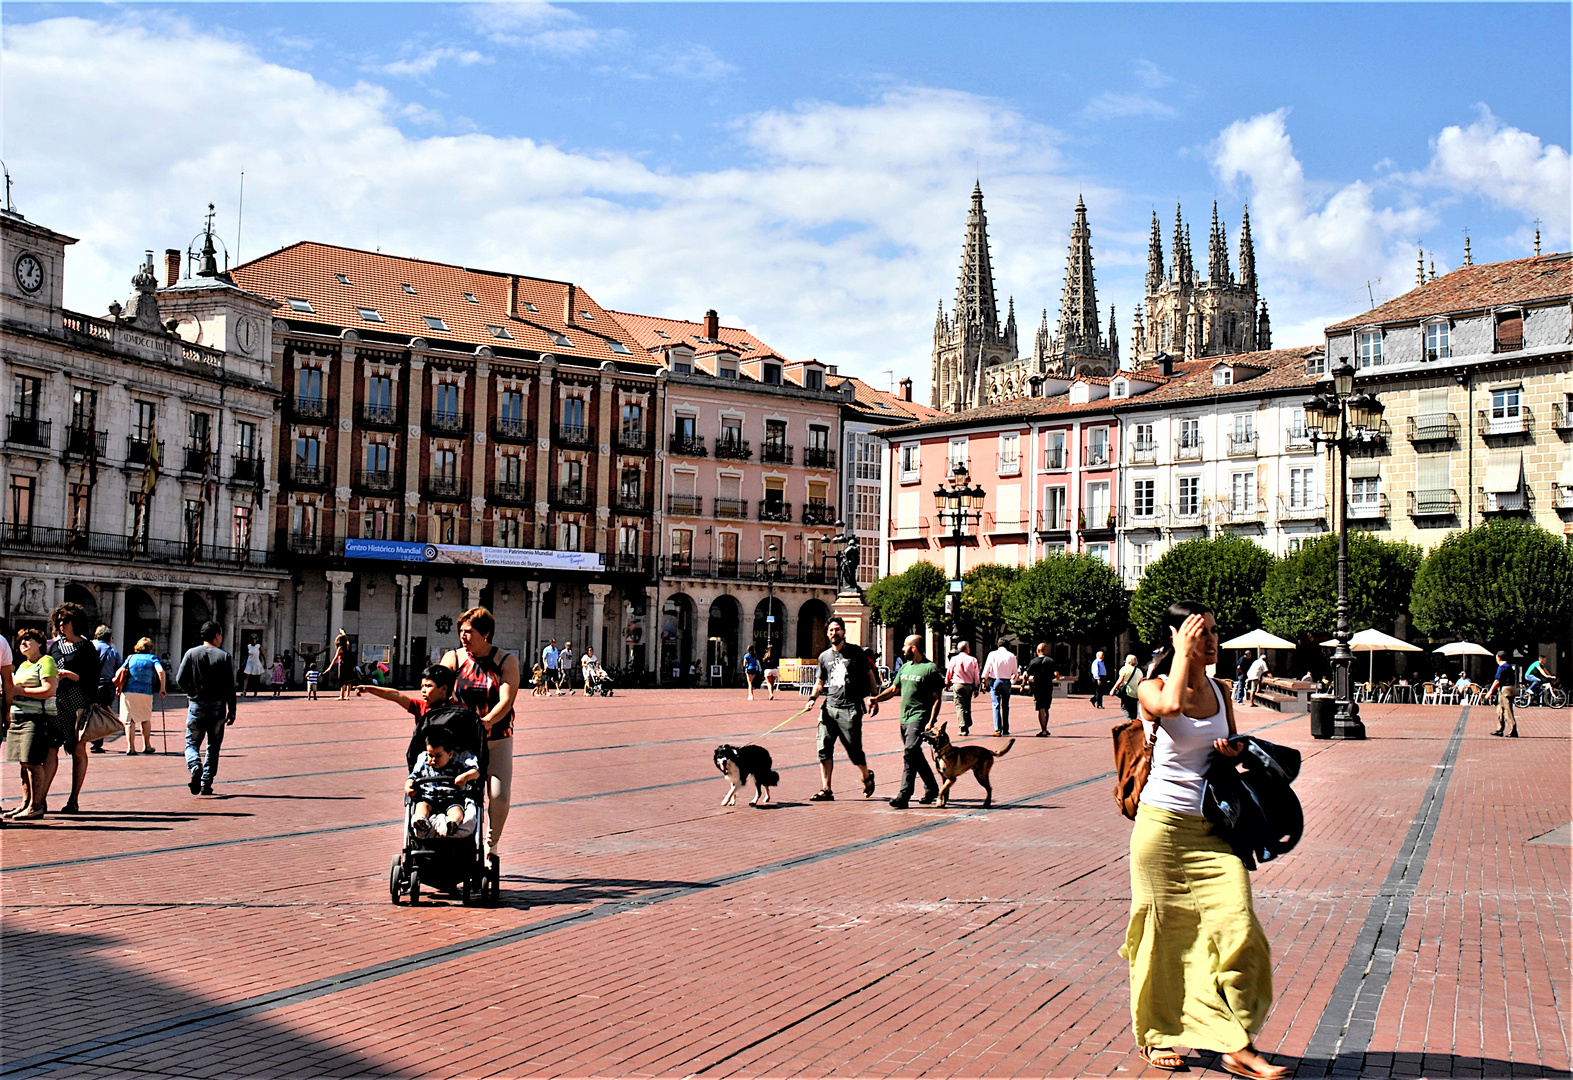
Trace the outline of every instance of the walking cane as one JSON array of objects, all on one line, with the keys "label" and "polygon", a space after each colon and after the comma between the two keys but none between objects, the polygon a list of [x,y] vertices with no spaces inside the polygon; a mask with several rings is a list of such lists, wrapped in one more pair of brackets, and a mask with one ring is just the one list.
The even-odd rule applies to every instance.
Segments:
[{"label": "walking cane", "polygon": [[160,725],[162,736],[164,750],[164,754],[168,755],[167,736],[167,722],[165,712],[165,695],[161,693],[159,697],[160,711]]}]

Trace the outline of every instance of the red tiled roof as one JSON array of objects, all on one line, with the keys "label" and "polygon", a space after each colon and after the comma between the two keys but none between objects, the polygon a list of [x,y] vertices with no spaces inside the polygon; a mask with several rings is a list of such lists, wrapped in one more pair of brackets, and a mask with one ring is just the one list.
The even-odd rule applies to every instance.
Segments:
[{"label": "red tiled roof", "polygon": [[[381,332],[498,348],[512,347],[597,361],[651,362],[637,340],[581,287],[562,282],[303,241],[235,267],[229,274],[237,285],[280,302],[279,318],[319,323],[365,332]],[[295,312],[286,304],[290,297],[310,302],[314,314]],[[570,286],[574,288],[574,324],[565,322],[565,304]],[[376,310],[384,322],[368,322],[358,314],[358,306]],[[505,327],[513,340],[499,339],[486,329],[488,324]],[[517,289],[517,317],[509,318],[510,291]],[[448,330],[432,329],[424,317],[440,318]],[[629,352],[615,352],[606,339],[620,342]],[[567,337],[569,346],[553,341],[552,333]],[[351,284],[339,283],[335,274],[343,274]],[[464,299],[465,292],[476,297],[476,304]],[[412,286],[413,296],[401,287]]]},{"label": "red tiled roof", "polygon": [[[1322,376],[1306,374],[1306,360],[1323,352],[1323,346],[1301,346],[1184,362],[1174,364],[1174,374],[1165,384],[1118,402],[1121,407],[1138,407],[1209,398],[1247,397],[1278,390],[1310,389]],[[1213,386],[1212,371],[1219,366],[1226,367],[1241,366],[1264,370],[1261,375],[1224,386]]]},{"label": "red tiled roof", "polygon": [[[675,345],[687,345],[698,354],[717,351],[716,342],[703,336],[704,328],[703,323],[616,311],[609,312],[628,330],[639,345],[653,353]],[[770,347],[741,328],[722,326],[718,330],[718,342],[727,346],[743,360],[750,360],[768,356],[784,359]]]},{"label": "red tiled roof", "polygon": [[837,389],[847,382],[853,383],[855,391],[852,407],[874,419],[885,423],[937,418],[946,415],[940,411],[920,403],[901,399],[898,395],[876,389],[865,382],[852,376],[827,376],[827,387]]},{"label": "red tiled roof", "polygon": [[1573,254],[1556,253],[1542,256],[1504,262],[1464,266],[1356,317],[1328,326],[1328,332],[1361,326],[1415,320],[1429,316],[1484,309],[1506,304],[1565,299],[1573,292]]}]

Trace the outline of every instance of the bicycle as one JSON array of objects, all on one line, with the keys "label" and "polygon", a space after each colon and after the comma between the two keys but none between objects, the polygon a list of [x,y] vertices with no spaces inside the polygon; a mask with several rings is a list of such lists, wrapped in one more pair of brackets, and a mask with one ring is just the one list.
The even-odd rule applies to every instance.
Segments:
[{"label": "bicycle", "polygon": [[1533,694],[1527,686],[1522,686],[1514,698],[1514,708],[1527,708],[1536,704],[1554,709],[1561,709],[1568,704],[1568,692],[1551,680],[1542,680],[1536,685]]}]

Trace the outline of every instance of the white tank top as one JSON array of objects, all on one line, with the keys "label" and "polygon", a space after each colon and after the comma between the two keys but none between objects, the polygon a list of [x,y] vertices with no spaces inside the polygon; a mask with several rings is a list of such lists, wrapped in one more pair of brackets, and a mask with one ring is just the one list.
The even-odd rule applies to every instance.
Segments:
[{"label": "white tank top", "polygon": [[[1201,817],[1203,784],[1215,740],[1229,736],[1226,706],[1216,680],[1208,679],[1218,703],[1217,713],[1211,717],[1200,719],[1181,714],[1158,723],[1151,770],[1139,802],[1183,814]],[[1150,737],[1153,725],[1144,713],[1143,720]]]}]

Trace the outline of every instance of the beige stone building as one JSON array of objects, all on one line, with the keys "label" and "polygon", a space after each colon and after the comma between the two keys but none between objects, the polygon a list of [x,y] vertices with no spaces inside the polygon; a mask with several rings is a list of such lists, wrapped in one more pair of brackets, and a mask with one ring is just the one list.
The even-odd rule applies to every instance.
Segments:
[{"label": "beige stone building", "polygon": [[1559,253],[1499,263],[1463,266],[1368,312],[1326,328],[1326,362],[1335,365],[1344,357],[1357,367],[1356,387],[1375,393],[1385,408],[1383,433],[1369,451],[1349,459],[1350,524],[1430,549],[1451,532],[1500,516],[1528,517],[1557,534],[1573,538],[1573,301],[1573,255]]}]

